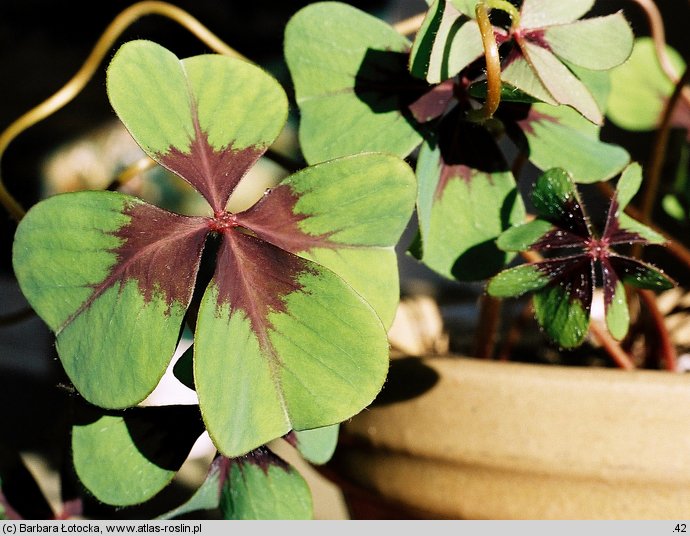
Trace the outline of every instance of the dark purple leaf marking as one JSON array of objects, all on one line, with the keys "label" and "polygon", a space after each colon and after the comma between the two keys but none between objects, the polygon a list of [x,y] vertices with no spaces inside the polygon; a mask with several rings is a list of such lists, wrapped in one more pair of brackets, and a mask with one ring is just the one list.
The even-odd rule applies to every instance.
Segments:
[{"label": "dark purple leaf marking", "polygon": [[[545,30],[540,28],[538,29],[521,29],[519,28],[510,34],[509,38],[512,38],[518,46],[513,46],[502,64],[502,69],[506,69],[510,64],[519,59],[523,58],[530,63],[527,52],[525,48],[525,42],[527,41],[540,47],[550,51],[551,47],[545,38]],[[503,38],[500,43],[497,35],[497,43],[500,45],[510,39]]]},{"label": "dark purple leaf marking", "polygon": [[559,248],[582,247],[585,243],[582,237],[560,228],[554,228],[545,234],[530,246],[530,249],[535,251],[554,250]]},{"label": "dark purple leaf marking", "polygon": [[169,307],[174,302],[186,304],[191,295],[204,243],[209,230],[206,218],[181,216],[147,204],[131,205],[124,213],[131,217],[130,223],[112,234],[123,241],[121,245],[112,251],[117,254],[117,262],[110,274],[98,287],[106,287],[118,281],[123,283],[130,279],[136,279],[145,301],[149,302],[157,291],[162,292]]},{"label": "dark purple leaf marking", "polygon": [[247,210],[236,215],[238,223],[254,232],[257,236],[278,247],[292,253],[307,252],[316,247],[323,248],[343,247],[343,245],[333,243],[329,239],[333,232],[319,235],[311,235],[303,232],[298,224],[309,216],[297,213],[295,207],[299,198],[289,185],[283,184],[275,187],[268,192],[254,205]]},{"label": "dark purple leaf marking", "polygon": [[609,258],[606,257],[601,259],[602,285],[603,283],[604,301],[605,309],[608,310],[615,296],[616,287],[620,279],[616,271]]},{"label": "dark purple leaf marking", "polygon": [[558,187],[554,189],[550,182],[542,177],[538,179],[532,198],[535,208],[540,217],[552,223],[559,228],[587,240],[591,235],[590,229],[585,214],[573,185],[571,189],[566,191],[558,191]]},{"label": "dark purple leaf marking", "polygon": [[[619,255],[611,249],[612,245],[637,241],[649,243],[638,234],[621,229],[619,218],[620,209],[617,191],[612,199],[608,210],[604,234],[601,238],[592,235],[587,222],[585,210],[580,204],[575,185],[562,175],[543,175],[537,182],[533,196],[534,203],[540,218],[555,225],[531,245],[530,249],[544,250],[561,247],[577,247],[581,252],[568,256],[552,258],[531,265],[548,279],[548,283],[535,292],[546,296],[550,300],[559,298],[560,294],[551,291],[558,287],[570,303],[578,303],[589,314],[591,307],[597,266],[601,266],[605,311],[609,310],[616,296],[617,287],[620,281],[642,288],[657,290],[671,288],[674,283],[654,267],[631,258]],[[548,324],[551,319],[545,318],[541,321]]]},{"label": "dark purple leaf marking", "polygon": [[437,118],[443,115],[454,98],[454,81],[451,79],[435,86],[412,103],[408,107],[414,119],[421,124]]},{"label": "dark purple leaf marking", "polygon": [[242,312],[249,321],[262,349],[272,355],[274,354],[268,336],[268,330],[272,327],[268,318],[270,312],[287,312],[283,298],[289,294],[304,290],[298,278],[305,273],[313,272],[307,261],[258,238],[245,233],[236,228],[229,228],[223,231],[223,238],[218,254],[216,271],[213,278],[218,290],[218,308],[229,304],[232,313]]},{"label": "dark purple leaf marking", "polygon": [[224,210],[230,196],[241,179],[265,151],[265,147],[253,146],[237,150],[232,148],[232,144],[217,150],[209,143],[207,134],[201,130],[195,108],[193,109],[195,132],[195,137],[187,148],[183,149],[171,147],[166,154],[157,155],[158,161],[164,166],[179,175],[197,189],[209,203],[216,215]]},{"label": "dark purple leaf marking", "polygon": [[590,311],[594,285],[593,268],[593,263],[587,255],[577,255],[543,261],[533,265],[550,279],[547,287],[559,286],[568,297],[570,303],[577,302],[582,306],[585,311]]},{"label": "dark purple leaf marking", "polygon": [[231,459],[230,461],[231,465],[235,465],[242,471],[245,465],[253,465],[259,467],[266,476],[268,472],[271,467],[277,467],[289,473],[291,468],[288,463],[264,446],[261,446],[240,457]]},{"label": "dark purple leaf marking", "polygon": [[639,288],[654,290],[663,290],[671,288],[676,284],[672,280],[653,266],[629,257],[615,254],[610,255],[610,263],[624,283],[630,284]]},{"label": "dark purple leaf marking", "polygon": [[621,228],[617,214],[619,211],[619,206],[616,195],[612,199],[607,216],[604,232],[602,236],[602,240],[606,240],[609,245],[614,245],[638,243],[649,244],[649,241],[639,234],[635,232],[629,231]]},{"label": "dark purple leaf marking", "polygon": [[65,326],[78,315],[92,305],[94,301],[110,287],[119,284],[121,290],[128,281],[135,281],[145,303],[149,303],[154,297],[164,299],[168,307],[168,312],[175,302],[186,308],[190,302],[205,240],[209,231],[208,220],[204,218],[181,216],[147,204],[128,204],[122,212],[131,218],[130,222],[111,234],[122,240],[118,247],[109,251],[116,255],[116,261],[103,281],[94,285],[92,295],[65,321]]},{"label": "dark purple leaf marking", "polygon": [[551,50],[551,47],[545,37],[545,29],[541,28],[536,29],[519,29],[515,31],[513,35],[518,44],[522,45],[523,40],[527,41],[547,50]]},{"label": "dark purple leaf marking", "polygon": [[439,178],[435,193],[435,199],[441,199],[447,185],[451,180],[458,179],[470,185],[476,177],[485,177],[491,180],[491,173],[507,171],[508,167],[502,153],[497,146],[494,138],[490,132],[481,125],[470,121],[461,120],[459,116],[460,112],[457,107],[443,118],[438,130],[438,148],[440,152],[439,163]]},{"label": "dark purple leaf marking", "polygon": [[558,222],[562,227],[574,234],[584,237],[590,236],[590,230],[584,212],[580,203],[573,194],[566,199]]}]

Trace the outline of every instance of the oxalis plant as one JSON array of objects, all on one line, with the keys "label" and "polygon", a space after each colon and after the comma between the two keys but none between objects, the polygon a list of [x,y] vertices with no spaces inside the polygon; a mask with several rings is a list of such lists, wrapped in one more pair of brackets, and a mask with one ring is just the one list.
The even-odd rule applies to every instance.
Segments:
[{"label": "oxalis plant", "polygon": [[[339,425],[371,404],[386,381],[389,361],[388,333],[401,295],[396,250],[406,227],[418,230],[408,252],[443,279],[484,283],[481,317],[502,299],[529,294],[546,343],[568,349],[582,344],[595,327],[589,321],[596,287],[602,287],[608,333],[596,332],[618,362],[631,319],[626,299],[630,287],[659,291],[675,284],[662,271],[639,258],[639,246],[669,243],[665,235],[625,213],[643,181],[643,170],[622,147],[598,139],[610,104],[617,102],[610,70],[630,77],[627,60],[638,46],[622,12],[589,17],[594,1],[433,0],[409,34],[343,2],[316,2],[297,12],[285,28],[285,54],[299,119],[299,148],[306,164],[266,192],[248,209],[231,212],[227,203],[251,167],[267,154],[284,127],[290,106],[285,90],[270,74],[248,60],[215,53],[182,59],[155,43],[139,39],[120,46],[107,68],[107,94],[117,116],[150,159],[188,183],[206,201],[205,215],[181,215],[117,191],[83,191],[50,196],[24,212],[2,187],[4,205],[19,222],[13,243],[13,267],[24,297],[55,334],[57,354],[75,393],[70,460],[81,485],[100,502],[119,507],[147,502],[169,484],[204,430],[217,450],[206,479],[188,502],[161,514],[162,519],[211,509],[228,519],[310,518],[313,514],[309,488],[301,474],[272,451],[273,441],[287,441],[311,464],[326,464],[335,449]],[[184,333],[194,342],[172,367],[176,378],[196,392],[198,405],[145,406],[167,369]],[[608,189],[608,205],[601,218],[587,212],[578,190],[595,184]],[[520,180],[526,163],[539,172],[532,184]],[[679,182],[674,212],[682,218],[683,188]],[[19,516],[4,499],[6,516]]]}]

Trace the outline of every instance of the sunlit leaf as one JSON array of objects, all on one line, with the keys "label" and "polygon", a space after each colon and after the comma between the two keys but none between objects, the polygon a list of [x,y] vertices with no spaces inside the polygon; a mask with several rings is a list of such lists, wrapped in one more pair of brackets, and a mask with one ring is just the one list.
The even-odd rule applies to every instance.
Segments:
[{"label": "sunlit leaf", "polygon": [[408,71],[410,42],[382,20],[346,4],[334,2],[320,2],[305,7],[292,17],[285,29],[285,56],[295,89],[296,99],[300,109],[299,136],[303,153],[310,164],[367,150],[384,151],[404,156],[410,153],[421,141],[419,126],[408,107],[430,89],[425,82],[415,79]]},{"label": "sunlit leaf", "polygon": [[510,55],[502,69],[501,76],[502,82],[507,83],[516,88],[522,93],[530,96],[538,101],[554,105],[560,104],[551,94],[535,71],[532,66],[522,54],[518,52]]},{"label": "sunlit leaf", "polygon": [[[425,264],[444,276],[468,280],[484,279],[498,272],[510,258],[496,247],[495,240],[501,232],[524,218],[524,208],[513,178],[489,133],[476,124],[453,120],[451,116],[445,129],[441,129],[439,144],[423,144],[417,164],[418,188],[418,215],[422,245],[421,259]],[[472,229],[471,233],[457,232],[461,229]]]},{"label": "sunlit leaf", "polygon": [[561,59],[585,68],[596,70],[607,70],[617,66],[624,62],[631,53],[634,37],[629,24],[621,12],[610,15],[580,20],[570,24],[549,26],[544,32],[544,39],[553,53]]},{"label": "sunlit leaf", "polygon": [[57,336],[57,349],[66,372],[84,397],[94,404],[111,408],[121,408],[139,403],[155,388],[175,350],[185,312],[190,301],[208,227],[202,218],[185,217],[164,211],[135,198],[112,192],[79,192],[52,197],[34,206],[23,220],[16,233],[13,253],[15,270],[24,295]]},{"label": "sunlit leaf", "polygon": [[436,0],[431,6],[423,23],[415,38],[410,56],[410,72],[415,76],[426,80],[430,83],[437,84],[454,76],[464,68],[483,54],[483,46],[478,24],[473,19],[461,14],[448,0]]},{"label": "sunlit leaf", "polygon": [[[601,111],[588,88],[549,50],[524,39],[520,44],[526,60],[536,73],[544,87],[556,102],[572,107],[593,123],[600,125],[603,121],[603,116]],[[529,88],[508,80],[524,91],[531,93]]]},{"label": "sunlit leaf", "polygon": [[413,212],[416,193],[415,177],[410,167],[398,158],[372,153],[343,158],[312,166],[291,176],[275,188],[252,208],[238,215],[238,219],[264,239],[283,249],[314,261],[334,271],[347,282],[372,305],[387,327],[392,322],[399,298],[399,287],[397,277],[397,259],[394,249]]},{"label": "sunlit leaf", "polygon": [[373,400],[383,384],[388,364],[388,347],[383,326],[371,307],[337,276],[322,266],[296,256],[251,236],[238,233],[225,235],[218,255],[218,266],[201,303],[195,337],[194,371],[195,385],[208,431],[220,451],[230,457],[238,456],[293,429],[308,429],[337,423],[360,411]]},{"label": "sunlit leaf", "polygon": [[[189,325],[194,325],[193,378],[204,422],[219,451],[229,457],[238,457],[290,431],[334,425],[359,412],[374,399],[385,379],[388,363],[387,323],[391,322],[397,300],[397,270],[394,247],[413,213],[414,178],[408,165],[393,155],[371,154],[350,157],[289,178],[263,196],[257,207],[233,214],[224,207],[242,176],[279,133],[286,116],[286,98],[278,83],[258,67],[230,58],[204,55],[181,61],[151,42],[137,41],[122,45],[107,74],[109,91],[114,107],[141,146],[156,160],[187,180],[208,202],[211,215],[189,218],[158,209],[135,198],[112,192],[84,192],[53,197],[35,206],[20,225],[14,252],[15,269],[30,302],[56,333],[61,361],[79,392],[96,405],[117,409],[137,404],[151,392],[161,378],[176,347],[189,306]],[[136,114],[159,87],[171,94]],[[209,243],[201,281],[196,282],[204,246]],[[161,61],[163,77],[153,66]],[[233,93],[226,100],[223,87]]]},{"label": "sunlit leaf", "polygon": [[230,195],[242,177],[280,133],[287,118],[287,98],[277,81],[252,64],[220,55],[205,55],[179,60],[170,52],[156,44],[141,40],[127,43],[118,50],[108,69],[107,84],[109,98],[119,117],[142,148],[154,159],[186,180],[204,196],[215,213],[224,210]]},{"label": "sunlit leaf", "polygon": [[521,26],[525,28],[541,28],[546,26],[571,23],[585,15],[593,6],[595,0],[569,0],[566,2],[554,2],[550,0],[523,0],[521,10]]},{"label": "sunlit leaf", "polygon": [[524,117],[514,117],[520,130],[507,130],[518,144],[524,144],[530,160],[534,165],[543,170],[557,167],[567,169],[578,183],[589,183],[612,178],[623,170],[631,159],[626,150],[619,146],[599,141],[599,127],[584,118],[576,111],[566,106],[554,106],[538,103],[532,105]]}]

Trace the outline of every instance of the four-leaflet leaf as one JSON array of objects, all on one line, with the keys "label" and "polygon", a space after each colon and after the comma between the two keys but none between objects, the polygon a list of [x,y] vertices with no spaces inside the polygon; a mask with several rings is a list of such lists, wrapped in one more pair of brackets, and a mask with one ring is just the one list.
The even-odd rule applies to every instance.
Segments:
[{"label": "four-leaflet leaf", "polygon": [[391,321],[399,293],[394,248],[413,211],[415,185],[410,166],[395,156],[371,153],[332,160],[290,176],[244,212],[230,213],[224,209],[237,184],[279,134],[287,116],[287,99],[279,83],[255,65],[219,55],[204,55],[182,60],[148,40],[123,44],[108,67],[107,86],[111,104],[131,134],[151,158],[189,182],[209,203],[209,216],[188,217],[168,212],[131,196],[110,192],[77,192],[50,197],[34,206],[18,226],[14,247],[14,267],[24,295],[57,336],[57,352],[70,379],[87,401],[109,409],[138,405],[156,387],[173,354],[194,293],[203,252],[211,236],[216,237],[215,268],[200,301],[195,321],[194,381],[204,422],[218,450],[234,458],[288,432],[335,424],[354,415],[371,402],[383,384],[389,362],[385,326]]}]

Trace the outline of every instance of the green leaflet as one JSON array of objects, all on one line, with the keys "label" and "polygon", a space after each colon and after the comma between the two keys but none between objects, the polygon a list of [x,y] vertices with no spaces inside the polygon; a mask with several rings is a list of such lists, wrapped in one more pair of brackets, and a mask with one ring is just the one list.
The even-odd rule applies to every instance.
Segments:
[{"label": "green leaflet", "polygon": [[543,327],[550,338],[565,348],[574,348],[581,344],[588,333],[589,325],[589,305],[584,305],[578,301],[570,300],[572,290],[568,284],[564,287],[557,285],[548,287],[535,293],[533,302],[536,317],[539,323]]},{"label": "green leaflet", "polygon": [[[572,107],[593,123],[600,125],[603,121],[603,115],[588,88],[550,51],[543,47],[524,40],[521,44],[522,51],[527,61],[534,71],[543,85],[556,102]],[[528,82],[527,84],[522,80],[507,80],[517,87],[529,93],[529,88],[532,84]]]},{"label": "green leaflet", "polygon": [[225,519],[248,520],[289,520],[312,519],[313,515],[311,494],[308,484],[295,469],[267,450],[261,449],[243,458],[231,460],[227,482],[222,489],[220,507]]},{"label": "green leaflet", "polygon": [[109,414],[90,409],[85,412],[79,422],[73,426],[71,443],[74,467],[80,480],[96,498],[107,504],[121,506],[137,504],[148,500],[169,484],[188,455],[193,445],[204,429],[197,408],[193,406],[168,406],[166,407],[136,408],[125,413]]},{"label": "green leaflet", "polygon": [[[488,134],[479,127],[468,125],[460,139],[466,142],[457,160],[445,162],[442,147],[423,144],[417,165],[418,185],[418,214],[422,245],[422,262],[445,277],[467,280],[483,279],[494,274],[502,268],[510,257],[495,246],[495,239],[508,227],[524,219],[524,209],[521,199],[517,194],[514,180],[511,172],[498,170],[491,172],[473,169],[468,161],[464,163],[462,154],[470,154],[487,148],[481,144],[487,142]],[[463,229],[472,229],[472,233],[458,232]]]},{"label": "green leaflet", "polygon": [[[371,154],[352,157],[287,180],[284,185],[268,190],[259,205],[280,208],[283,219],[253,208],[235,214],[224,207],[239,181],[283,126],[286,98],[276,81],[254,66],[219,56],[201,56],[179,62],[158,45],[140,40],[124,45],[110,65],[108,83],[114,106],[142,146],[167,167],[184,178],[204,196],[211,209],[208,217],[187,217],[168,212],[128,196],[110,192],[84,192],[53,197],[37,204],[20,224],[14,251],[15,270],[28,299],[57,335],[59,355],[71,380],[88,401],[106,408],[122,408],[138,404],[157,386],[175,349],[187,309],[195,296],[189,324],[196,326],[193,354],[194,385],[198,392],[202,417],[219,451],[230,457],[241,456],[287,432],[333,425],[356,414],[373,400],[385,380],[388,363],[388,346],[385,327],[376,312],[358,292],[366,294],[389,323],[395,310],[397,282],[394,246],[410,218],[414,199],[413,177],[408,165],[392,155]],[[127,87],[137,81],[147,96],[157,83],[174,94],[160,106],[136,114],[136,94]],[[205,273],[215,270],[202,299],[195,291],[202,253],[208,239],[210,245]],[[180,112],[181,137],[170,131],[170,112],[183,94],[191,104]],[[170,77],[146,76],[159,59]],[[356,290],[325,266],[331,266],[354,283]],[[383,191],[370,188],[378,179],[386,186]],[[221,87],[237,92],[225,100]],[[247,110],[253,107],[261,108],[254,117]],[[156,121],[166,126],[153,130]]]},{"label": "green leaflet", "polygon": [[319,465],[324,464],[330,460],[336,448],[339,434],[339,424],[330,426],[294,432],[296,443],[296,447],[305,460],[313,464]]},{"label": "green leaflet", "polygon": [[162,515],[157,519],[172,519],[185,514],[205,510],[219,510],[224,519],[243,520],[272,520],[313,519],[311,492],[306,482],[296,470],[266,448],[261,447],[240,458],[230,459],[220,456],[213,461],[205,481],[188,501],[176,508]]},{"label": "green leaflet", "polygon": [[487,292],[492,296],[504,298],[507,297],[517,297],[528,292],[543,288],[549,281],[548,275],[538,270],[534,265],[529,264],[525,264],[502,271],[491,279],[487,287]]},{"label": "green leaflet", "polygon": [[622,340],[627,333],[630,321],[626,295],[624,285],[619,279],[615,284],[614,292],[606,309],[605,318],[607,327],[611,335],[617,340]]},{"label": "green leaflet", "polygon": [[[674,84],[662,70],[658,62],[653,41],[648,37],[640,37],[635,40],[632,53],[628,61],[612,70],[611,75],[612,90],[609,96],[607,115],[611,121],[622,128],[635,131],[642,131],[654,129],[660,121],[666,99],[672,94]],[[666,52],[672,64],[680,74],[683,70],[685,65],[683,60],[676,50],[667,45]]]},{"label": "green leaflet", "polygon": [[279,134],[286,120],[287,106],[285,95],[278,83],[259,68],[247,62],[218,55],[204,55],[180,60],[172,53],[155,43],[141,40],[127,43],[118,50],[109,66],[107,82],[110,101],[128,130],[147,153],[154,158],[174,147],[186,152],[200,130],[207,134],[211,146],[217,150],[231,147],[236,150],[256,145],[268,146]]},{"label": "green leaflet", "polygon": [[548,232],[554,229],[553,224],[545,220],[538,219],[512,227],[503,232],[497,239],[497,246],[504,251],[523,251],[529,249]]},{"label": "green leaflet", "polygon": [[431,6],[423,23],[415,38],[410,56],[410,72],[415,76],[423,79],[432,84],[437,84],[456,75],[464,68],[483,54],[483,46],[478,25],[473,19],[463,15],[447,0],[436,0]]},{"label": "green leaflet", "polygon": [[526,117],[517,121],[522,131],[515,136],[519,144],[519,136],[524,136],[529,154],[530,161],[542,170],[558,167],[568,169],[578,183],[589,183],[609,179],[620,173],[630,161],[630,157],[626,150],[619,146],[599,141],[599,127],[584,118],[576,111],[566,106],[554,106],[538,103],[532,105]]},{"label": "green leaflet", "polygon": [[[276,249],[267,257],[255,258],[255,270],[260,271],[263,286],[280,288],[280,300],[256,296],[256,301],[248,305],[242,302],[252,289],[225,288],[225,271],[218,270],[202,299],[195,339],[194,377],[201,407],[209,433],[220,451],[230,457],[238,456],[293,429],[300,430],[335,424],[358,412],[371,402],[382,386],[388,366],[388,347],[384,329],[374,312],[351,288],[325,268]],[[229,243],[218,255],[231,272],[239,249]],[[246,265],[252,260],[241,258],[242,264]],[[252,427],[242,426],[246,422],[254,423]]]},{"label": "green leaflet", "polygon": [[[149,395],[162,376],[176,346],[183,317],[190,300],[206,233],[199,219],[177,216],[125,195],[109,192],[80,192],[52,197],[34,206],[22,221],[15,236],[13,259],[16,274],[24,295],[57,336],[57,348],[65,370],[81,394],[92,403],[109,408],[122,408],[137,404]],[[177,280],[170,281],[165,267],[158,262],[161,257],[176,262]],[[161,234],[148,233],[152,224],[159,229]]]},{"label": "green leaflet", "polygon": [[[337,2],[317,2],[302,9],[289,20],[285,33],[285,57],[294,85],[301,116],[299,134],[302,151],[310,164],[367,150],[383,151],[406,156],[422,141],[418,126],[412,117],[407,107],[421,95],[426,83],[408,84],[415,79],[407,71],[409,41],[384,22],[351,6]],[[401,83],[410,88],[410,94],[400,94],[399,87]],[[368,132],[367,137],[360,134],[364,131]],[[332,129],[337,124],[337,133]]]},{"label": "green leaflet", "polygon": [[563,60],[588,69],[597,70],[608,70],[621,64],[629,57],[632,50],[634,36],[630,27],[622,12],[607,16],[585,19],[574,22],[570,24],[550,26],[545,30],[544,37],[554,54]]},{"label": "green leaflet", "polygon": [[594,4],[594,0],[569,0],[566,2],[554,2],[550,0],[523,0],[521,8],[521,26],[525,28],[541,28],[546,26],[570,23],[582,17],[591,9]]},{"label": "green leaflet", "polygon": [[366,153],[342,158],[312,166],[293,175],[274,188],[262,201],[238,217],[265,239],[286,250],[319,263],[337,273],[372,305],[387,327],[392,322],[399,298],[397,271],[397,259],[394,249],[413,212],[416,192],[414,174],[407,164],[395,157],[372,153]]}]

